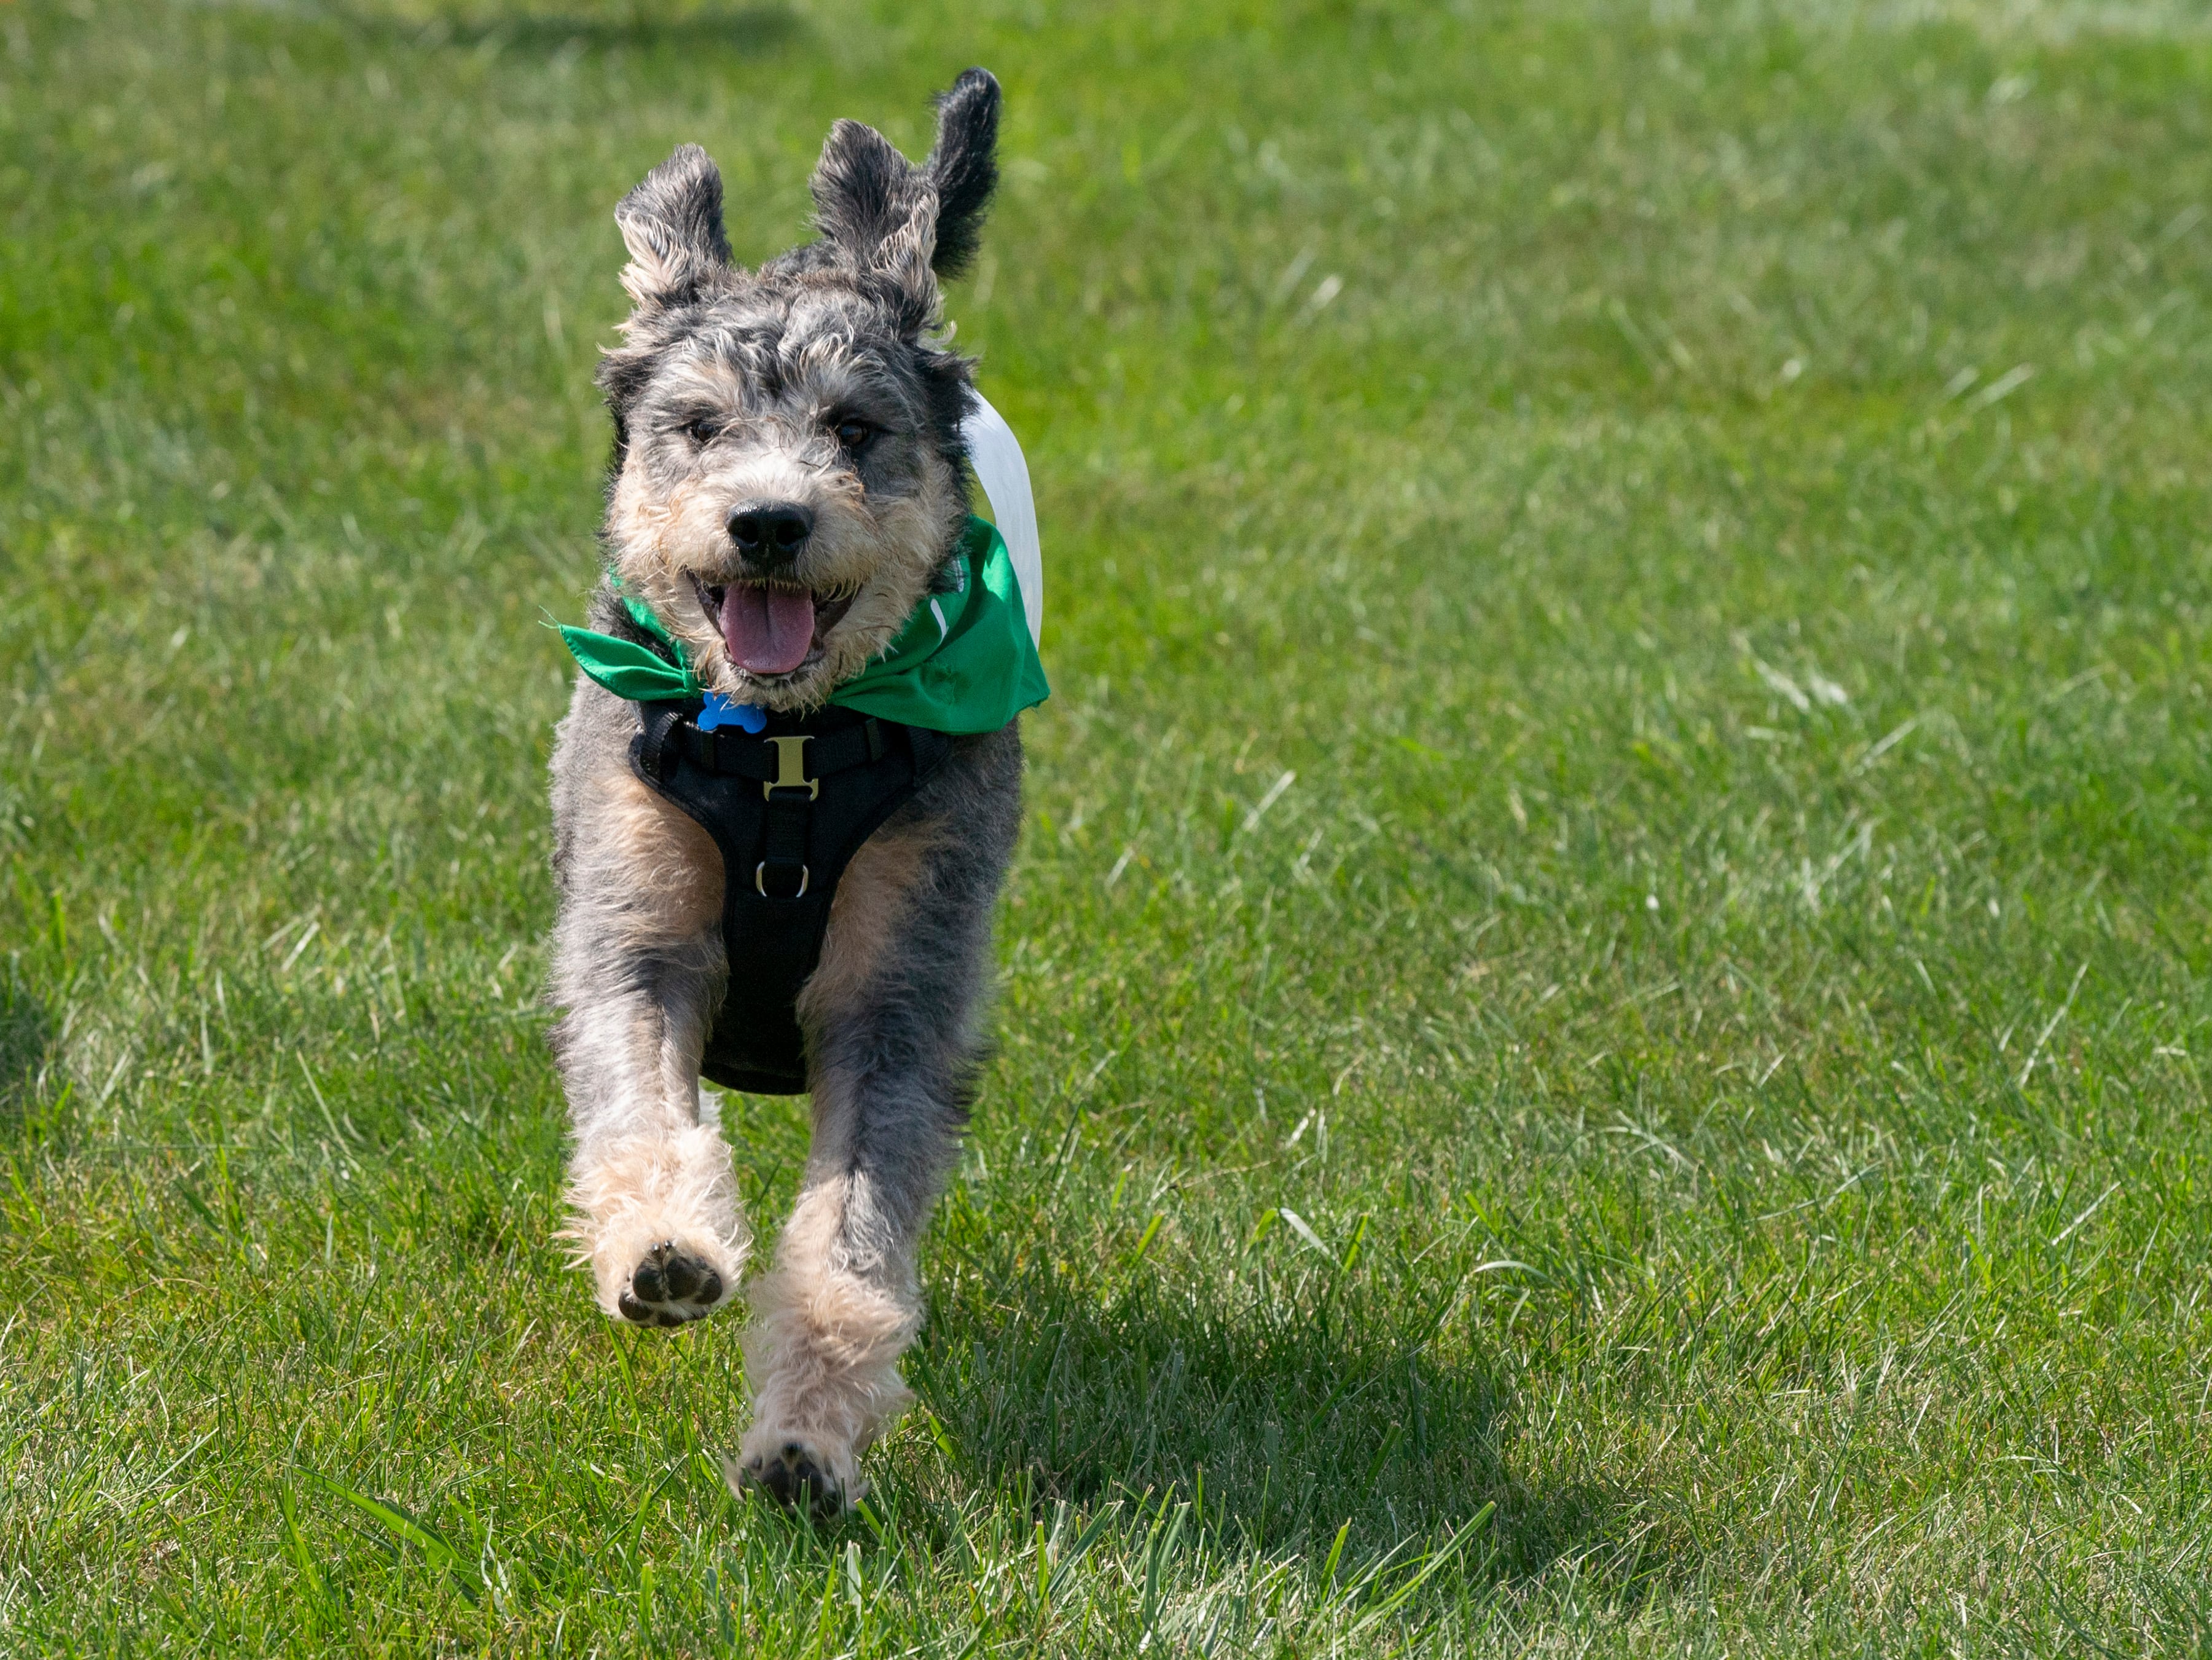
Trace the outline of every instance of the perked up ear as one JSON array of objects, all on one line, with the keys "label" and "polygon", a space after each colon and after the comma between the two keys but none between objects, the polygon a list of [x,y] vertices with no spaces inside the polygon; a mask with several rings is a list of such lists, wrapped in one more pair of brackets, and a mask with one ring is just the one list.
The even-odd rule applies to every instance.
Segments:
[{"label": "perked up ear", "polygon": [[934,300],[936,276],[956,276],[973,256],[997,174],[994,154],[1000,92],[988,71],[971,69],[939,101],[938,140],[927,163],[916,169],[880,133],[860,123],[842,119],[832,128],[811,183],[819,231],[843,264],[891,276],[911,291]]},{"label": "perked up ear", "polygon": [[[880,133],[862,123],[842,119],[832,125],[810,186],[816,205],[816,226],[842,263],[863,271],[886,269],[894,262],[910,266],[910,249],[921,235],[912,228],[918,209],[925,210],[928,240],[933,246],[934,196],[927,181]],[[907,246],[895,250],[886,246],[902,235]]]},{"label": "perked up ear", "polygon": [[614,215],[632,260],[622,273],[622,282],[640,311],[685,304],[696,298],[702,279],[731,265],[732,255],[724,225],[722,183],[718,169],[702,148],[689,143],[679,147],[622,199]]},{"label": "perked up ear", "polygon": [[924,169],[939,198],[933,267],[939,276],[948,279],[961,275],[975,255],[991,198],[999,181],[995,154],[1001,99],[1000,86],[986,69],[969,68],[938,101],[937,139]]}]

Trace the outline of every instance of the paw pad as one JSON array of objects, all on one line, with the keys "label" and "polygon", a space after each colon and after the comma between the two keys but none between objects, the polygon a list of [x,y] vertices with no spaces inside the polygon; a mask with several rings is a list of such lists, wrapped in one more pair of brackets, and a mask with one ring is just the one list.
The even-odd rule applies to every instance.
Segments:
[{"label": "paw pad", "polygon": [[653,1247],[631,1274],[629,1283],[618,1295],[618,1306],[623,1317],[636,1324],[671,1328],[705,1316],[720,1301],[725,1289],[720,1274],[714,1267],[669,1241]]},{"label": "paw pad", "polygon": [[787,1440],[772,1450],[756,1454],[744,1462],[744,1477],[787,1508],[805,1509],[819,1520],[834,1517],[842,1510],[845,1498],[837,1482],[810,1449],[799,1440]]}]

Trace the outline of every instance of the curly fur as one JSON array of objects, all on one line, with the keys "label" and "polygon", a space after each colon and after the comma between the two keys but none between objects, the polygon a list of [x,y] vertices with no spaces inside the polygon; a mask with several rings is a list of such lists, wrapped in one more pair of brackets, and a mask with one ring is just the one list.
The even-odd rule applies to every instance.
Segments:
[{"label": "curly fur", "polygon": [[[999,87],[985,71],[969,70],[939,101],[937,146],[918,168],[868,127],[839,122],[813,179],[817,239],[748,272],[734,263],[723,228],[721,179],[703,150],[681,147],[617,208],[634,311],[599,374],[616,427],[604,541],[625,594],[650,606],[710,688],[782,709],[811,708],[877,654],[947,569],[969,502],[960,423],[969,405],[971,365],[939,341],[939,278],[972,258],[994,182]],[[781,1497],[833,1506],[860,1491],[860,1458],[910,1398],[898,1366],[923,1317],[915,1253],[956,1144],[978,1054],[991,914],[1018,824],[1022,750],[1014,727],[967,739],[854,859],[835,895],[819,968],[800,994],[815,1130],[803,1187],[770,1272],[752,1286],[746,1355],[755,1418],[739,1455],[747,1476]],[[728,1148],[701,1101],[699,1059],[730,973],[720,933],[724,873],[712,838],[629,771],[635,711],[580,676],[551,766],[560,906],[553,946],[554,1044],[574,1122],[570,1233],[608,1314],[671,1325],[732,1300],[749,1252]],[[727,583],[770,580],[809,589],[822,622],[806,661],[783,673],[757,674],[733,659],[710,605]],[[733,538],[735,503],[793,502],[811,515],[811,532],[787,569],[761,577]],[[599,627],[635,634],[609,589],[592,606]]]}]

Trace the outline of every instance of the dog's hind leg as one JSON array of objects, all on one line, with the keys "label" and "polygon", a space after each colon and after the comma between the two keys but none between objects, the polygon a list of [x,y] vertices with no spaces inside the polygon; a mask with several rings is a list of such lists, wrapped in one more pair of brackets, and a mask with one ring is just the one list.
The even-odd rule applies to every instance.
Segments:
[{"label": "dog's hind leg", "polygon": [[641,1324],[672,1326],[705,1315],[735,1292],[748,1248],[726,1144],[700,1110],[699,1061],[723,982],[720,856],[703,829],[632,775],[626,757],[632,718],[611,696],[586,686],[563,728],[555,759],[556,842],[562,903],[555,936],[552,999],[564,1012],[552,1035],[574,1129],[569,1195],[577,1213],[570,1231],[595,1274],[598,1300],[605,1311]]},{"label": "dog's hind leg", "polygon": [[911,1398],[897,1365],[921,1322],[916,1251],[931,1207],[954,1155],[978,1048],[976,1022],[989,962],[989,918],[1018,822],[1020,750],[1012,729],[963,745],[927,792],[862,848],[838,887],[822,964],[799,1006],[809,1038],[814,1131],[807,1169],[773,1270],[752,1289],[755,1317],[744,1346],[756,1415],[740,1450],[744,1473],[780,1499],[831,1511],[860,1494],[859,1458]]}]

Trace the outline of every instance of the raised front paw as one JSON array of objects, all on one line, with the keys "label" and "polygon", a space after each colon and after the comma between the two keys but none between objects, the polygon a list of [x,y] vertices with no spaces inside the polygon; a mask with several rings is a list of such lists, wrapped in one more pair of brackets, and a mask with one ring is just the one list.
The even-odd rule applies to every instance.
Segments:
[{"label": "raised front paw", "polygon": [[737,1466],[744,1483],[764,1493],[787,1508],[804,1508],[817,1519],[833,1518],[865,1493],[865,1485],[858,1476],[856,1461],[848,1454],[840,1457],[824,1443],[803,1435],[764,1432],[757,1427],[746,1437]]},{"label": "raised front paw", "polygon": [[708,1315],[723,1300],[726,1289],[721,1274],[708,1262],[671,1241],[653,1245],[630,1274],[628,1285],[618,1294],[617,1305],[623,1318],[641,1325],[672,1328]]}]

